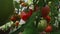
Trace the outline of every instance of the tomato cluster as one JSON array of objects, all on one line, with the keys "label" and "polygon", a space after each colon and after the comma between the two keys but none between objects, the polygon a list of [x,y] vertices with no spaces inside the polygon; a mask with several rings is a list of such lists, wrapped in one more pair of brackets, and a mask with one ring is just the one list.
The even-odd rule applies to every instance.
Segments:
[{"label": "tomato cluster", "polygon": [[51,32],[52,31],[52,27],[53,26],[49,25],[49,23],[51,19],[50,15],[49,17],[48,15],[50,11],[50,7],[48,5],[44,5],[46,6],[42,7],[41,12],[43,18],[46,19],[47,23],[47,27],[45,28],[45,32]]}]

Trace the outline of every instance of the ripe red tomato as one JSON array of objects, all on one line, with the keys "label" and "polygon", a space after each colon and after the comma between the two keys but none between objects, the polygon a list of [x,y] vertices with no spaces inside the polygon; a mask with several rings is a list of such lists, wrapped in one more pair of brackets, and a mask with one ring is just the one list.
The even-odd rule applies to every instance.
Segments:
[{"label": "ripe red tomato", "polygon": [[42,16],[44,17],[48,15],[50,11],[50,7],[47,5],[44,7],[42,7]]},{"label": "ripe red tomato", "polygon": [[51,19],[51,17],[49,16],[45,16],[47,17],[43,17],[47,20],[47,23],[49,23]]},{"label": "ripe red tomato", "polygon": [[28,14],[27,13],[23,11],[22,13],[21,11],[21,15],[20,15],[23,20],[26,21],[28,18]]},{"label": "ripe red tomato", "polygon": [[26,11],[21,12],[20,18],[21,17],[25,22],[32,14],[33,10],[31,9],[29,9],[29,12],[24,12]]},{"label": "ripe red tomato", "polygon": [[10,19],[10,20],[15,21],[16,19],[15,15],[14,17],[13,15]]},{"label": "ripe red tomato", "polygon": [[52,30],[52,26],[50,25],[48,25],[45,30],[45,32],[51,32]]}]

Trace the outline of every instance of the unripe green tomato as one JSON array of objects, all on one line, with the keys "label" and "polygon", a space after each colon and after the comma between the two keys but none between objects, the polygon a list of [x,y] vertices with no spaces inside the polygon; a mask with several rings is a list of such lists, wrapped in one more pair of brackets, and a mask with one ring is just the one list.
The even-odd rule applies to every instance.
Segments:
[{"label": "unripe green tomato", "polygon": [[38,24],[38,29],[39,31],[43,31],[47,26],[47,21],[45,20],[40,20],[40,22]]}]

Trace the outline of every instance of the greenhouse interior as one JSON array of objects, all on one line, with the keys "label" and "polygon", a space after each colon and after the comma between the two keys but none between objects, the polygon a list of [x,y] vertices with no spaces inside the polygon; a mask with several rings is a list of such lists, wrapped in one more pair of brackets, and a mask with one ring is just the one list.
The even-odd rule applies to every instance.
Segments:
[{"label": "greenhouse interior", "polygon": [[60,34],[60,0],[0,0],[0,34]]}]

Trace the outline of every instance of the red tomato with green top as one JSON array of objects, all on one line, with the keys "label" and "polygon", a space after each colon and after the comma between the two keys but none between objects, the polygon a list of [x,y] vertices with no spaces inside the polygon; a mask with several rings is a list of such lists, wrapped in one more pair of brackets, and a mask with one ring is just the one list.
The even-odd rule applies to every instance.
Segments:
[{"label": "red tomato with green top", "polygon": [[23,11],[22,13],[21,11],[21,17],[25,22],[28,18],[28,14],[27,13]]}]

